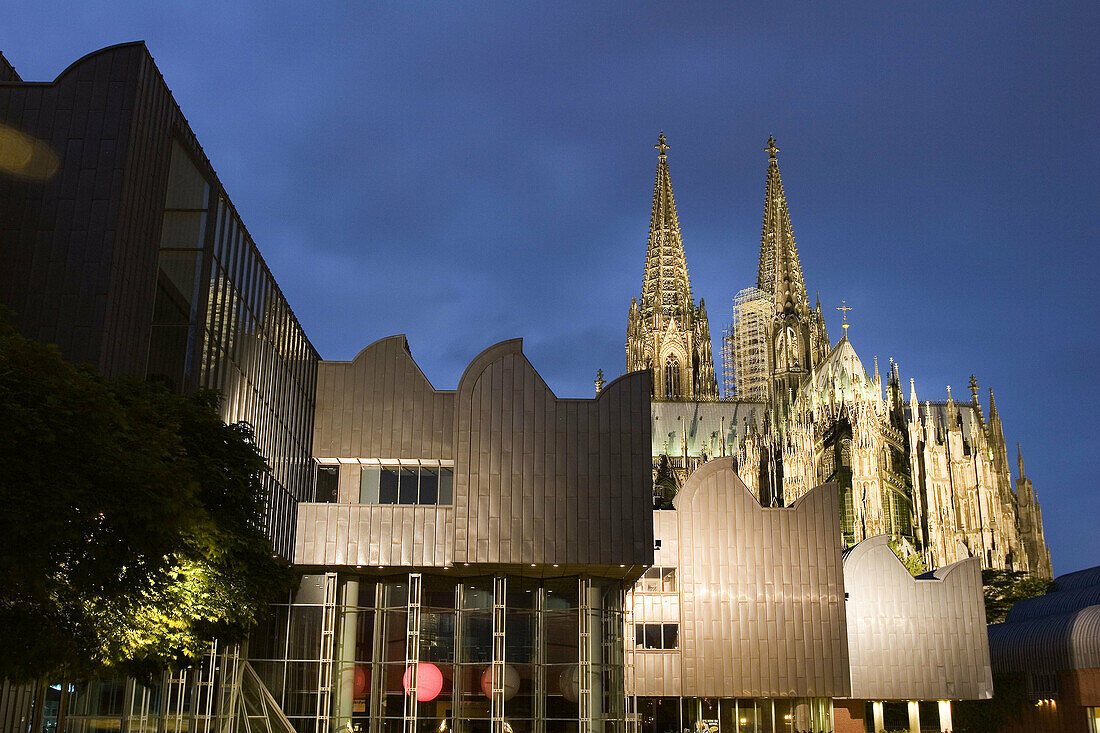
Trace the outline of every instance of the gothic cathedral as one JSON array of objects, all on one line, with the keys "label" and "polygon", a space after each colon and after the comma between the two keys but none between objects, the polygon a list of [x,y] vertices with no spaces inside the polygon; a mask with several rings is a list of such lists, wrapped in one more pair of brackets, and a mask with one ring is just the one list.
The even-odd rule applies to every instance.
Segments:
[{"label": "gothic cathedral", "polygon": [[778,164],[776,140],[769,137],[762,231],[756,287],[743,288],[734,298],[733,319],[722,338],[724,396],[719,399],[705,304],[694,305],[667,162],[668,145],[662,132],[657,142],[658,159],[642,293],[630,303],[626,351],[628,371],[647,369],[652,373],[655,507],[665,507],[693,469],[715,456],[732,456],[743,481],[765,506],[789,506],[818,483],[837,482],[843,502],[842,532],[849,546],[874,535],[888,535],[898,555],[915,557],[926,567],[941,567],[969,556],[979,557],[986,568],[1023,570],[1048,579],[1053,573],[1043,533],[1041,510],[1018,448],[1016,481],[1012,481],[1003,427],[990,389],[988,418],[982,407],[976,377],[970,376],[970,402],[955,401],[948,388],[947,400],[919,402],[912,379],[905,399],[898,365],[891,360],[884,386],[876,356],[871,377],[848,338],[847,305],[842,303],[844,335],[832,345],[819,301],[810,306]]}]

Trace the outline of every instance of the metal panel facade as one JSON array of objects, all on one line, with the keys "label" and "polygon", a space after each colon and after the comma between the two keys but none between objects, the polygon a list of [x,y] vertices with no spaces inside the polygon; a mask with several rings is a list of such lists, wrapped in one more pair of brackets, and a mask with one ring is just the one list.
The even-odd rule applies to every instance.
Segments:
[{"label": "metal panel facade", "polygon": [[318,458],[453,459],[454,391],[436,391],[411,356],[405,336],[398,335],[382,339],[366,347],[350,362],[322,362],[319,369],[313,455]]},{"label": "metal panel facade", "polygon": [[851,663],[852,697],[861,699],[894,700],[986,699],[992,696],[992,681],[983,602],[980,560],[971,558],[914,579],[888,546],[888,538],[882,535],[857,544],[844,554],[844,573],[847,592],[848,642]]},{"label": "metal panel facade", "polygon": [[506,565],[584,565],[627,570],[651,564],[653,552],[649,398],[649,374],[636,372],[609,383],[596,399],[558,399],[523,355],[519,339],[492,346],[470,362],[455,392],[436,391],[412,359],[403,336],[393,336],[368,345],[352,362],[323,362],[319,371],[314,456],[341,465],[339,497],[346,502],[358,502],[353,473],[361,460],[454,462],[454,505],[434,510],[439,517],[430,524],[438,542],[440,527],[447,527],[443,556],[424,547],[410,554],[401,547],[427,541],[429,514],[410,507],[361,506],[357,514],[303,504],[295,560],[300,564],[446,565],[452,562]]},{"label": "metal panel facade", "polygon": [[832,483],[815,488],[789,508],[763,508],[740,480],[729,457],[707,462],[691,476],[675,501],[679,526],[679,577],[682,611],[680,636],[684,695],[710,697],[845,697],[849,695],[848,660],[837,489]]}]

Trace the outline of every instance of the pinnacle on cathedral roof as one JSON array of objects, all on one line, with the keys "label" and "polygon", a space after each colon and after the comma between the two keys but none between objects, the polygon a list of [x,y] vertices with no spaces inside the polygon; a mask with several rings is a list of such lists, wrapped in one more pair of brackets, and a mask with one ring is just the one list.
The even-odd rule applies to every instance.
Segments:
[{"label": "pinnacle on cathedral roof", "polygon": [[779,151],[774,136],[770,136],[768,142],[769,163],[767,173],[760,257],[758,272],[758,288],[772,295],[776,313],[800,313],[805,316],[809,311],[805,286],[776,155]]},{"label": "pinnacle on cathedral roof", "polygon": [[663,307],[682,322],[688,317],[686,312],[693,304],[690,283],[667,160],[668,145],[664,133],[660,132],[655,148],[658,152],[658,163],[656,173],[647,252],[640,306],[646,316]]}]

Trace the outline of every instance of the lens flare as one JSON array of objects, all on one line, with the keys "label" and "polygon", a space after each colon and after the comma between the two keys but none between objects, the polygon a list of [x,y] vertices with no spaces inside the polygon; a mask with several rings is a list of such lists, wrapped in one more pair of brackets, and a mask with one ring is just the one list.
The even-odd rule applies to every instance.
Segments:
[{"label": "lens flare", "polygon": [[48,144],[7,125],[0,124],[0,172],[20,178],[43,181],[50,179],[56,174],[60,160]]}]

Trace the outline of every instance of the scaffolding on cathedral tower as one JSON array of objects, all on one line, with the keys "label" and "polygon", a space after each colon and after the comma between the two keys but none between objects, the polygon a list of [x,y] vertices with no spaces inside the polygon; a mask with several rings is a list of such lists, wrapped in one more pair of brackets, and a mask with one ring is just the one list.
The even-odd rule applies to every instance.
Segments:
[{"label": "scaffolding on cathedral tower", "polygon": [[767,331],[771,302],[769,293],[755,287],[749,287],[738,292],[734,299],[733,318],[723,336],[723,371],[725,395],[727,399],[738,399],[744,401],[765,401],[768,395]]}]

